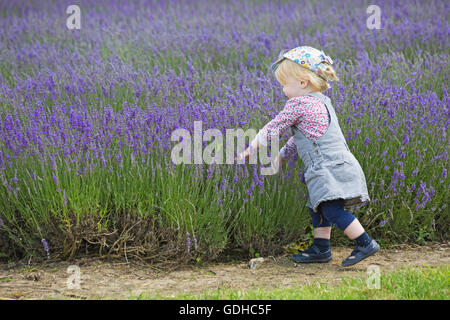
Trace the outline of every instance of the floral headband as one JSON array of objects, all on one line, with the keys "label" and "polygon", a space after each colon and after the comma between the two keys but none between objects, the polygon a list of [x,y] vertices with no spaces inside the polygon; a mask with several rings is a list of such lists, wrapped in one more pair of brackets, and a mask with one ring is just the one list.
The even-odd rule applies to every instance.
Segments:
[{"label": "floral headband", "polygon": [[274,73],[279,65],[284,59],[288,59],[297,63],[301,66],[312,71],[326,81],[331,81],[331,79],[328,79],[324,72],[326,68],[326,63],[333,65],[333,60],[322,51],[308,46],[302,46],[287,50],[283,50],[279,55],[277,61],[272,64],[271,68]]}]

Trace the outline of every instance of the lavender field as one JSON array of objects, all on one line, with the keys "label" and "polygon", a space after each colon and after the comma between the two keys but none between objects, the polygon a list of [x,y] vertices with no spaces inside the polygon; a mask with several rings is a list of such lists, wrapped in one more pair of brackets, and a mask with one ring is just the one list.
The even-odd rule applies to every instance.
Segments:
[{"label": "lavender field", "polygon": [[[448,136],[449,120],[449,1],[376,1],[381,10],[381,29],[369,29],[366,25],[368,1],[201,1],[75,1],[81,10],[81,29],[68,30],[66,9],[73,1],[0,1],[0,258],[15,259],[32,256],[36,259],[59,258],[87,255],[138,258],[151,262],[172,261],[182,262],[211,260],[237,249],[251,256],[279,253],[285,244],[312,239],[312,227],[306,206],[306,186],[302,181],[303,163],[295,155],[280,175],[266,176],[259,175],[259,165],[175,165],[171,160],[171,134],[177,127],[193,131],[194,121],[202,121],[204,129],[261,128],[283,108],[286,98],[269,67],[281,50],[305,44],[322,49],[334,60],[339,79],[324,93],[331,98],[348,145],[365,172],[371,201],[353,211],[370,234],[382,245],[448,240],[449,220]],[[332,238],[335,244],[349,244],[337,229]],[[282,144],[290,137],[285,133]]]}]

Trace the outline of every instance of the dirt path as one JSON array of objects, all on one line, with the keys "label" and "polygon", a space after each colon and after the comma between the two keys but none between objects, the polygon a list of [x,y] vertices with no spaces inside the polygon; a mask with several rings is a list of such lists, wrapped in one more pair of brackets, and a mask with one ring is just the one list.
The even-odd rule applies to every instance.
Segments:
[{"label": "dirt path", "polygon": [[[99,259],[82,259],[72,262],[48,263],[44,266],[22,266],[0,265],[0,299],[127,299],[131,295],[136,296],[141,293],[171,296],[182,293],[200,293],[206,290],[214,290],[220,288],[247,289],[260,287],[269,289],[273,288],[299,286],[307,284],[319,279],[329,283],[337,283],[345,276],[355,276],[366,271],[369,265],[379,265],[382,274],[406,266],[441,265],[450,263],[450,242],[417,247],[401,246],[391,249],[382,249],[375,255],[352,267],[344,268],[340,266],[341,261],[351,252],[351,248],[332,248],[333,260],[326,264],[297,265],[289,259],[290,255],[267,258],[257,269],[249,269],[247,262],[213,264],[200,267],[188,266],[169,273],[159,272],[150,266],[137,263],[109,262]],[[80,289],[68,289],[67,280],[70,275],[67,271],[68,265],[77,265],[80,269]]]}]

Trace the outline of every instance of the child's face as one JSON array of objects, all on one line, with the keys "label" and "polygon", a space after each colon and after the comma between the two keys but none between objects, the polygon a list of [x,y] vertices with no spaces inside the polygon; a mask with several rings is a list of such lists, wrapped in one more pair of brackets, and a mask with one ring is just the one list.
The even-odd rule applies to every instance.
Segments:
[{"label": "child's face", "polygon": [[308,86],[308,81],[302,80],[298,80],[290,76],[286,79],[287,81],[283,86],[283,91],[286,96],[290,99],[294,97],[297,97],[305,94],[309,92],[306,90]]}]

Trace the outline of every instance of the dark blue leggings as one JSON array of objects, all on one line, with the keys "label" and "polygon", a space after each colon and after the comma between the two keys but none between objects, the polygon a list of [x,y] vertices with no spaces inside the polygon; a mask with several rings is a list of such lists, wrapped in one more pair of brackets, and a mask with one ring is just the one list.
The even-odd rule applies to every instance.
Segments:
[{"label": "dark blue leggings", "polygon": [[307,207],[312,218],[312,223],[314,228],[323,227],[331,227],[334,223],[340,230],[344,231],[353,220],[356,219],[352,214],[344,209],[344,199],[337,199],[320,203],[318,208],[318,212],[316,214],[311,208]]}]

